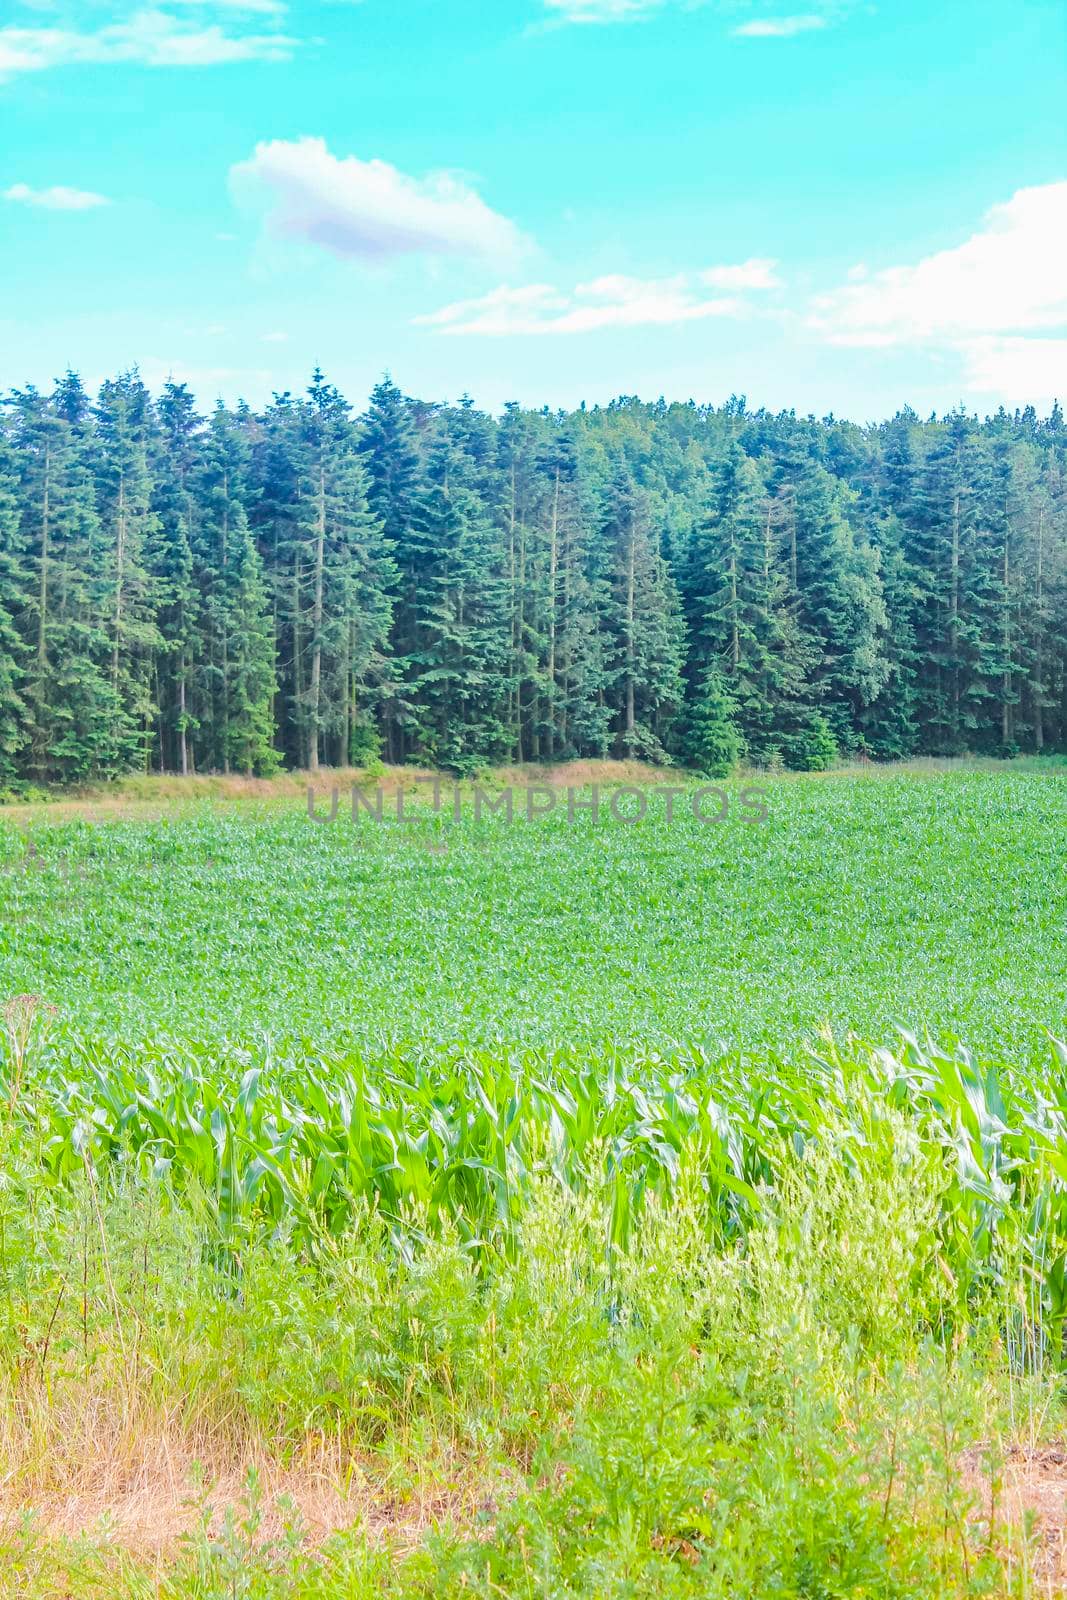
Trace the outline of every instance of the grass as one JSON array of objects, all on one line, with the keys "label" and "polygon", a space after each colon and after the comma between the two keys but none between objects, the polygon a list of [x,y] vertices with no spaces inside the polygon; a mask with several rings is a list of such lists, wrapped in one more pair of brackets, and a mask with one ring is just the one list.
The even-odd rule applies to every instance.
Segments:
[{"label": "grass", "polygon": [[0,994],[11,996],[0,1098],[0,1594],[199,1597],[428,1596],[999,1597],[1062,1593],[1055,1504],[1067,1285],[1067,930],[1061,864],[1067,788],[1054,773],[971,770],[767,781],[767,823],[742,821],[737,785],[722,825],[697,823],[683,795],[668,825],[660,789],[645,821],[474,818],[468,798],[457,822],[412,801],[405,821],[314,824],[292,790],[173,801],[159,818],[15,810],[0,825]]}]

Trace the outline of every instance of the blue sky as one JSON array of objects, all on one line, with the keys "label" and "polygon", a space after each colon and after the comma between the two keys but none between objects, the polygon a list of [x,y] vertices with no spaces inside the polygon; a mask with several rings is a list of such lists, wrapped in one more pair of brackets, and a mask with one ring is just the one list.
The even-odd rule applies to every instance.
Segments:
[{"label": "blue sky", "polygon": [[756,404],[873,419],[907,402],[923,413],[963,401],[977,410],[1067,397],[1067,15],[1062,0],[855,0],[157,0],[0,0],[0,385],[45,384],[70,364],[90,382],[136,362],[153,386],[169,374],[190,382],[204,402],[302,388],[316,361],[359,404],[385,368],[411,394],[569,406],[625,393],[720,402],[736,391]]}]

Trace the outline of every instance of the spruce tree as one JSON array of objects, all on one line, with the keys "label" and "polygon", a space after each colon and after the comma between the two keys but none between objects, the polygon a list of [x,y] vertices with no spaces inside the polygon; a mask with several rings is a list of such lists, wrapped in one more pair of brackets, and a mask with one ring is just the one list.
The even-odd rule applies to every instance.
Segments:
[{"label": "spruce tree", "polygon": [[739,444],[733,443],[712,473],[707,511],[692,536],[684,578],[690,637],[689,700],[692,705],[711,666],[718,666],[726,678],[746,748],[756,760],[768,759],[802,723],[810,700],[810,678],[815,653],[789,606],[790,582],[782,552],[780,532],[759,469]]},{"label": "spruce tree", "polygon": [[103,382],[97,402],[94,447],[96,494],[102,554],[102,576],[110,642],[110,685],[121,709],[115,732],[120,765],[147,765],[158,709],[154,698],[156,658],[164,643],[156,624],[156,583],[149,552],[160,524],[151,507],[153,485],[149,468],[149,449],[153,423],[150,398],[136,371]]},{"label": "spruce tree", "polygon": [[157,701],[159,706],[161,763],[174,765],[184,776],[190,772],[191,741],[197,725],[192,706],[191,685],[199,636],[200,598],[195,576],[192,542],[198,511],[194,489],[202,423],[186,385],[167,381],[157,405],[157,426],[152,463],[153,487],[152,509],[156,517],[157,621],[162,641],[157,668]]},{"label": "spruce tree", "polygon": [[418,539],[416,525],[421,513],[421,471],[410,407],[398,388],[387,375],[373,390],[362,430],[369,506],[381,524],[385,545],[397,567],[389,646],[394,668],[383,688],[384,732],[387,758],[398,761],[410,753],[417,735],[418,718],[406,686],[416,630]]},{"label": "spruce tree", "polygon": [[23,769],[34,781],[68,783],[113,775],[127,764],[135,747],[122,701],[111,679],[110,615],[92,466],[97,454],[89,403],[78,378],[69,372],[47,398],[33,388],[13,394],[13,440],[18,454],[20,527],[29,579],[24,690],[23,695],[29,714],[29,737]]},{"label": "spruce tree", "polygon": [[316,769],[325,748],[335,760],[349,760],[353,734],[370,671],[388,636],[394,568],[381,521],[370,509],[366,474],[348,404],[317,370],[299,413],[301,447],[297,510],[297,558],[305,575],[303,590],[296,589],[303,612],[301,632],[306,659],[305,688],[295,705],[311,771]]},{"label": "spruce tree", "polygon": [[681,753],[685,764],[712,777],[727,776],[744,753],[744,745],[735,720],[736,708],[725,676],[718,665],[712,661],[705,669],[700,681],[690,699],[681,740]]},{"label": "spruce tree", "polygon": [[601,533],[608,578],[609,601],[604,628],[612,642],[611,662],[616,704],[616,749],[624,757],[663,760],[665,755],[664,742],[682,699],[683,628],[676,588],[666,568],[651,521],[648,494],[635,484],[627,466],[619,461],[604,496]]},{"label": "spruce tree", "polygon": [[274,636],[270,604],[261,564],[242,506],[237,507],[233,519],[225,581],[226,630],[227,644],[225,698],[227,709],[227,766],[248,775],[270,776],[279,766],[274,744],[273,700],[276,689]]},{"label": "spruce tree", "polygon": [[9,786],[20,774],[22,752],[28,741],[27,707],[22,695],[26,647],[20,629],[26,627],[28,619],[28,575],[24,560],[25,551],[21,533],[16,469],[17,457],[10,441],[4,419],[0,418],[0,789]]},{"label": "spruce tree", "polygon": [[814,670],[809,680],[810,700],[822,712],[838,745],[849,743],[865,709],[875,701],[888,680],[890,668],[883,648],[887,619],[875,549],[855,533],[847,518],[852,495],[822,467],[805,467],[794,481],[791,526],[791,609],[809,645]]},{"label": "spruce tree", "polygon": [[231,741],[229,734],[231,672],[229,662],[230,589],[229,570],[235,527],[252,502],[251,479],[252,446],[237,417],[219,403],[211,415],[208,429],[191,467],[195,506],[194,525],[190,531],[190,546],[198,595],[199,639],[194,655],[189,722],[195,733],[194,746],[196,765],[201,769],[229,771]]}]

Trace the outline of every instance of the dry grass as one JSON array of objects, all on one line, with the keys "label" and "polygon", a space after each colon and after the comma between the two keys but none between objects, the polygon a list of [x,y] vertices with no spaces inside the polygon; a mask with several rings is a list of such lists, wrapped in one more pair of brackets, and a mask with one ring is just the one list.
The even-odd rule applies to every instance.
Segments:
[{"label": "dry grass", "polygon": [[[346,794],[354,784],[394,794],[399,790],[427,792],[436,775],[448,794],[453,780],[428,768],[388,766],[373,774],[362,768],[321,768],[316,774],[295,770],[267,778],[214,774],[185,777],[153,774],[126,778],[74,791],[57,791],[50,799],[0,804],[0,816],[19,824],[41,818],[56,822],[126,820],[157,821],[188,806],[257,803],[265,807],[303,803],[309,787],[321,798],[335,788]],[[578,760],[544,765],[529,763],[490,768],[476,780],[492,786],[603,787],[651,787],[705,780],[678,767],[658,767],[638,760]],[[863,777],[873,780],[895,775],[934,778],[953,771],[1024,771],[1062,777],[1067,768],[1025,757],[1009,764],[992,758],[922,758],[897,763],[853,762],[823,772],[775,774],[775,779],[818,781]],[[737,775],[748,782],[768,782],[766,770],[741,767]]]},{"label": "dry grass", "polygon": [[240,1437],[231,1429],[129,1406],[116,1391],[85,1387],[62,1397],[26,1396],[5,1407],[0,1440],[0,1530],[14,1528],[30,1512],[43,1539],[100,1538],[141,1561],[173,1558],[183,1538],[205,1523],[216,1534],[230,1512],[238,1521],[244,1516],[251,1474],[258,1482],[258,1543],[276,1543],[295,1522],[302,1531],[302,1544],[312,1549],[337,1532],[357,1528],[370,1540],[400,1551],[415,1546],[432,1527],[448,1521],[463,1527],[491,1505],[504,1485],[482,1462],[420,1454],[388,1461],[360,1457],[336,1439],[313,1435],[283,1455],[266,1441]]},{"label": "dry grass", "polygon": [[1029,1568],[1034,1596],[1067,1596],[1067,1445],[1046,1445],[1032,1448],[1014,1444],[1006,1450],[1002,1468],[991,1480],[988,1466],[978,1451],[970,1452],[962,1464],[963,1483],[974,1497],[979,1515],[985,1520],[990,1515],[1013,1536],[1028,1543],[1032,1553]]},{"label": "dry grass", "polygon": [[[402,788],[406,793],[423,792],[429,801],[433,779],[439,776],[444,794],[450,794],[453,779],[429,769],[392,766],[377,774],[358,768],[324,768],[315,773],[291,771],[268,779],[229,775],[178,776],[156,775],[126,778],[110,784],[60,794],[51,799],[0,805],[0,816],[17,824],[46,819],[50,822],[138,820],[155,822],[188,806],[248,803],[269,807],[304,803],[310,787],[318,797],[327,797],[335,787],[344,797],[355,784],[392,795]],[[681,782],[685,775],[676,768],[662,768],[636,761],[574,761],[550,766],[527,765],[493,768],[481,780],[494,786],[584,787],[589,785],[642,787]]]}]

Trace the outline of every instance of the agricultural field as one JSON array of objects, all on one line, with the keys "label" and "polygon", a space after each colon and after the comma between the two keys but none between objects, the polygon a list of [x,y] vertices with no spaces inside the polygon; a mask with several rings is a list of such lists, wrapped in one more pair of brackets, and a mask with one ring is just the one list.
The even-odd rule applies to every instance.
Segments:
[{"label": "agricultural field", "polygon": [[732,779],[693,810],[692,780],[569,814],[564,786],[545,815],[476,814],[471,786],[434,812],[428,786],[388,782],[382,818],[320,791],[312,821],[294,784],[224,794],[202,788],[0,810],[0,998],[6,999],[0,1104],[0,1594],[197,1597],[543,1596],[836,1597],[1031,1596],[1066,1593],[1062,1383],[1067,1285],[1067,776],[1035,765]]}]

